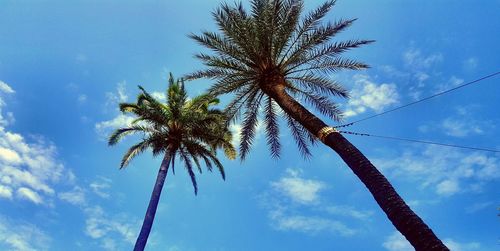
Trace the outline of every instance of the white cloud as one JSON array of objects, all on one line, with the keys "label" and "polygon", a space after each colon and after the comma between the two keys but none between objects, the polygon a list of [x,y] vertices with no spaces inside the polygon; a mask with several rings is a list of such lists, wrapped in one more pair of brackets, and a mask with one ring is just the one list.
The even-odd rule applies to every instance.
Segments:
[{"label": "white cloud", "polygon": [[6,186],[4,186],[0,184],[0,197],[6,198],[8,199],[12,199],[12,189],[10,187]]},{"label": "white cloud", "polygon": [[[230,130],[233,136],[232,140],[232,144],[236,146],[240,144],[241,140],[242,125],[237,123],[234,123],[229,126],[229,130]],[[258,141],[263,132],[263,129],[262,122],[258,121],[256,126],[255,133],[254,141],[253,144],[255,145]]]},{"label": "white cloud", "polygon": [[448,196],[463,192],[477,192],[481,190],[481,187],[488,183],[500,179],[500,161],[496,158],[481,152],[467,151],[436,146],[430,146],[423,148],[413,148],[413,150],[407,150],[401,154],[401,157],[376,159],[372,161],[386,173],[393,177],[410,180],[420,184],[418,188],[423,189],[429,188],[434,189],[437,194],[441,195]]},{"label": "white cloud", "polygon": [[347,103],[344,115],[347,117],[355,116],[365,112],[369,109],[378,112],[380,112],[391,105],[399,102],[399,95],[396,89],[396,85],[391,83],[386,83],[378,84],[370,80],[370,78],[366,75],[358,75],[360,74],[354,76],[355,83],[353,88],[350,93],[351,97]]},{"label": "white cloud", "polygon": [[162,102],[166,102],[166,96],[164,92],[155,92],[157,91],[153,92],[152,91],[151,96],[152,96],[156,99]]},{"label": "white cloud", "polygon": [[455,180],[448,179],[443,181],[442,181],[436,185],[436,193],[440,195],[444,195],[447,196],[452,195],[460,191],[460,188],[458,182]]},{"label": "white cloud", "polygon": [[[40,136],[32,136],[30,141],[26,140],[23,135],[9,131],[6,127],[7,123],[0,123],[0,181],[2,198],[13,199],[13,191],[16,191],[16,198],[30,201],[36,204],[41,204],[46,202],[54,193],[54,185],[59,183],[62,177],[69,175],[68,171],[64,167],[57,158],[57,150],[54,144],[46,140]],[[1,102],[0,108],[5,103]]]},{"label": "white cloud", "polygon": [[104,210],[99,206],[95,206],[84,209],[87,216],[86,223],[85,233],[92,238],[100,241],[103,248],[107,248],[109,250],[114,250],[118,248],[118,250],[123,250],[122,244],[128,246],[134,243],[139,229],[140,229],[140,221],[123,214],[113,215],[106,214]]},{"label": "white cloud", "polygon": [[108,191],[111,186],[111,182],[112,182],[110,179],[102,177],[99,177],[97,181],[92,182],[89,186],[93,192],[97,195],[102,198],[109,198],[110,195],[109,195]]},{"label": "white cloud", "polygon": [[23,251],[34,251],[49,250],[49,245],[51,241],[47,234],[43,232],[35,226],[30,224],[9,221],[0,215],[0,250]]},{"label": "white cloud", "polygon": [[34,189],[34,190],[41,191],[45,193],[50,195],[54,193],[54,190],[47,184],[41,180],[39,176],[36,175],[28,170],[22,170],[14,167],[8,166],[2,167],[4,175],[10,179],[10,184],[15,185],[27,185]]},{"label": "white cloud", "polygon": [[0,80],[0,91],[6,93],[15,93],[15,91],[6,83]]},{"label": "white cloud", "polygon": [[[3,127],[13,123],[15,120],[12,113],[11,112],[7,112],[7,117],[5,118],[2,111],[3,106],[7,105],[6,104],[3,99],[4,98],[0,97],[0,127]],[[0,94],[11,94],[16,92],[9,86],[9,85],[4,82],[0,80]]]},{"label": "white cloud", "polygon": [[126,127],[130,126],[132,122],[133,122],[135,118],[131,116],[123,114],[119,114],[119,115],[112,119],[111,120],[99,122],[95,124],[95,128],[98,134],[102,137],[106,137],[115,129]]},{"label": "white cloud", "polygon": [[23,161],[17,152],[7,148],[1,147],[0,148],[0,161],[1,161],[8,164],[19,164]]},{"label": "white cloud", "polygon": [[[130,126],[135,118],[131,116],[120,113],[112,119],[104,121],[99,122],[95,124],[95,128],[98,135],[103,139],[109,136],[112,131],[116,129]],[[106,100],[105,107],[111,107],[111,109],[118,112],[118,104],[120,103],[127,102],[128,98],[125,87],[125,81],[117,84],[116,93],[110,92],[106,92]]]},{"label": "white cloud", "polygon": [[387,237],[387,238],[382,245],[384,248],[390,251],[413,251],[415,250],[405,238],[398,232],[394,232],[394,233]]},{"label": "white cloud", "polygon": [[480,250],[481,246],[479,242],[461,243],[457,242],[451,239],[446,239],[442,242],[451,250],[456,251],[467,251]]},{"label": "white cloud", "polygon": [[36,204],[41,204],[43,201],[40,195],[36,192],[28,188],[24,187],[20,187],[17,191],[18,196],[21,198],[31,201]]},{"label": "white cloud", "polygon": [[304,204],[310,204],[318,202],[318,193],[325,188],[326,185],[320,181],[309,179],[304,179],[299,177],[300,170],[286,169],[287,175],[276,182],[272,182],[272,186],[276,189],[292,199],[293,201]]},{"label": "white cloud", "polygon": [[232,144],[236,146],[239,145],[241,137],[241,134],[242,128],[241,124],[236,124],[234,123],[230,125],[229,128],[233,136],[232,140]]}]

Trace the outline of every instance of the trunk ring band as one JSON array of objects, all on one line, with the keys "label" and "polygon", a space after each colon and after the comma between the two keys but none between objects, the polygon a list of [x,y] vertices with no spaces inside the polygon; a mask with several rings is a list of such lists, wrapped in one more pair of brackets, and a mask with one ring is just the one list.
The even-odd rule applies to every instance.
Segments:
[{"label": "trunk ring band", "polygon": [[328,127],[323,127],[322,129],[318,131],[318,134],[317,136],[323,143],[324,141],[328,135],[334,132],[338,132],[335,128],[326,126]]}]

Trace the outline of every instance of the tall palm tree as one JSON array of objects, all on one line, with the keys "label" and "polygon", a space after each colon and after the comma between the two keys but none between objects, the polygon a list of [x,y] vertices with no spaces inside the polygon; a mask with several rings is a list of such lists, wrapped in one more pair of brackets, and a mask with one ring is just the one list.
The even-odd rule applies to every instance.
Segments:
[{"label": "tall palm tree", "polygon": [[131,134],[138,134],[142,135],[141,141],[132,146],[125,154],[120,165],[120,169],[126,167],[133,158],[150,148],[155,156],[162,154],[163,158],[157,177],[141,230],[133,250],[144,250],[154,219],[160,196],[168,170],[171,163],[172,171],[175,175],[174,162],[177,155],[183,161],[191,179],[195,195],[198,191],[194,168],[202,172],[200,161],[204,162],[210,172],[214,165],[220,172],[224,180],[225,178],[224,168],[216,155],[217,148],[222,148],[227,156],[231,159],[236,158],[236,151],[231,143],[232,135],[228,129],[226,116],[219,110],[210,107],[219,101],[208,95],[201,95],[189,101],[182,80],[175,81],[170,74],[169,86],[167,92],[167,102],[163,104],[139,86],[141,92],[138,96],[136,103],[120,103],[120,110],[124,113],[131,113],[137,117],[130,126],[118,129],[112,133],[109,139],[109,145],[115,145],[125,136]]},{"label": "tall palm tree", "polygon": [[213,54],[200,53],[196,55],[208,68],[188,75],[189,79],[206,78],[217,80],[208,92],[215,95],[234,94],[234,98],[225,109],[231,120],[242,118],[242,129],[240,151],[241,157],[245,158],[253,141],[259,117],[259,111],[262,111],[268,145],[272,156],[279,157],[280,150],[279,131],[277,116],[280,108],[300,151],[306,156],[311,155],[308,146],[316,141],[316,137],[338,154],[365,185],[393,224],[417,250],[448,250],[432,231],[410,208],[398,194],[389,182],[365,156],[343,136],[304,107],[302,101],[310,105],[320,113],[336,121],[342,118],[340,109],[328,96],[332,95],[339,98],[348,98],[348,92],[338,83],[330,79],[328,75],[343,69],[358,70],[368,68],[366,64],[341,57],[342,52],[374,42],[370,40],[351,40],[336,42],[331,41],[333,37],[348,28],[356,19],[351,19],[325,23],[321,21],[337,1],[328,1],[302,18],[303,0],[250,0],[251,11],[247,12],[241,3],[233,6],[223,4],[212,13],[220,32],[206,32],[189,35],[200,44],[212,50]]}]

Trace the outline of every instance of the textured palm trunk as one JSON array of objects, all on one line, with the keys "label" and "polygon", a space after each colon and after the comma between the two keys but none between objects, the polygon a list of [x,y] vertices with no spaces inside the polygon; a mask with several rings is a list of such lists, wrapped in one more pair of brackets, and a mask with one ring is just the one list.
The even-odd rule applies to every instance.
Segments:
[{"label": "textured palm trunk", "polygon": [[[339,133],[334,132],[324,139],[324,143],[335,151],[345,162],[364,184],[372,194],[378,204],[386,214],[389,219],[399,232],[404,235],[414,248],[419,251],[449,250],[433,232],[423,221],[419,216],[415,214],[399,195],[390,183],[364,155],[353,145]],[[294,99],[286,93],[283,85],[267,85],[262,88],[264,92],[274,99],[277,104],[288,114],[300,123],[308,130],[315,135],[323,128],[328,125],[311,113]]]},{"label": "textured palm trunk", "polygon": [[168,150],[164,157],[160,167],[154,187],[147,210],[140,233],[137,239],[134,247],[134,251],[143,251],[146,245],[154,220],[162,189],[166,178],[169,165],[172,155]]}]

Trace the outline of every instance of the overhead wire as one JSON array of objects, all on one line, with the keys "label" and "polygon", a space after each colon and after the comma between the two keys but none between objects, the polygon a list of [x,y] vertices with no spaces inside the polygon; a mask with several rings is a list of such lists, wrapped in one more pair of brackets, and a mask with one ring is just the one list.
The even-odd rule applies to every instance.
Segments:
[{"label": "overhead wire", "polygon": [[337,128],[342,128],[354,125],[354,124],[374,118],[383,115],[414,105],[428,100],[448,93],[465,87],[493,77],[499,74],[500,74],[500,70],[496,72],[471,81],[454,87],[434,94],[418,100],[399,106],[388,110],[383,112],[377,113],[367,117],[356,120],[352,122],[337,126],[334,127]]},{"label": "overhead wire", "polygon": [[397,137],[391,136],[378,135],[366,133],[362,133],[349,131],[337,131],[340,133],[354,135],[359,136],[363,136],[379,138],[392,140],[405,141],[409,142],[427,144],[443,146],[448,147],[458,148],[472,150],[491,152],[496,153],[500,153],[500,150],[486,148],[478,147],[467,146],[452,144],[443,143],[430,141],[421,140],[404,138]]}]

